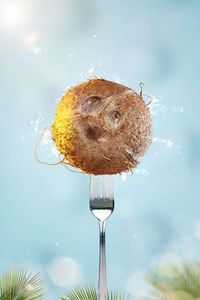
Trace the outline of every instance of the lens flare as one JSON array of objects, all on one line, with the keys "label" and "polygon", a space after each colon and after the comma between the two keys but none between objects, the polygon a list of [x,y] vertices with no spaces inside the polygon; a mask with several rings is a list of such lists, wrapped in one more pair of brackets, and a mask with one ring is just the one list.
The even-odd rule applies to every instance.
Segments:
[{"label": "lens flare", "polygon": [[2,19],[3,23],[11,27],[18,25],[23,22],[24,18],[24,12],[23,7],[20,6],[14,3],[6,5],[4,8],[3,8],[1,13],[2,17]]}]

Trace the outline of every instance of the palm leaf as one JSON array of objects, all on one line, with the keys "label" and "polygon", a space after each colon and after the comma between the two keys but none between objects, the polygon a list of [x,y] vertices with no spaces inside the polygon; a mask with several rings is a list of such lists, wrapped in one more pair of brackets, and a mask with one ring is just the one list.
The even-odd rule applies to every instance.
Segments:
[{"label": "palm leaf", "polygon": [[3,300],[39,300],[43,299],[43,282],[41,278],[39,272],[32,276],[32,273],[28,273],[26,268],[20,267],[22,268],[16,268],[12,271],[10,270],[1,274],[0,279],[0,299]]},{"label": "palm leaf", "polygon": [[[84,285],[84,286],[76,288],[67,292],[66,293],[67,298],[61,298],[61,300],[68,300],[66,299],[75,300],[97,300],[98,297],[97,294],[96,288],[92,285]],[[119,294],[116,292],[108,292],[107,296],[107,300],[127,300],[129,299],[127,295],[125,298],[125,295]]]},{"label": "palm leaf", "polygon": [[[196,299],[200,298],[200,263],[192,264],[186,263],[182,263],[178,265],[174,263],[171,263],[163,267],[159,267],[153,270],[147,278],[148,282],[152,285],[154,289],[152,292],[155,295],[161,295],[166,297],[166,299]],[[167,268],[167,273],[166,271]]]}]

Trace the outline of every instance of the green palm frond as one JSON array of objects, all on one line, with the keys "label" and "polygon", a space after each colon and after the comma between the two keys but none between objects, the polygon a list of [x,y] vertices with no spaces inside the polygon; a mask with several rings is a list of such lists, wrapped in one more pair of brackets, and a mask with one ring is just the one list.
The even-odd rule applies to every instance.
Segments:
[{"label": "green palm frond", "polygon": [[39,300],[43,299],[43,282],[41,278],[39,272],[32,276],[32,273],[28,273],[26,268],[20,267],[22,268],[15,268],[12,272],[11,270],[3,273],[0,277],[0,299],[3,300]]},{"label": "green palm frond", "polygon": [[[67,292],[66,293],[67,298],[61,298],[61,300],[68,300],[66,299],[75,300],[97,300],[97,293],[96,288],[92,285],[84,285],[84,286],[76,288]],[[116,292],[108,292],[107,297],[108,300],[127,300],[129,299],[128,296],[123,295]]]},{"label": "green palm frond", "polygon": [[179,264],[171,263],[163,267],[159,267],[153,270],[147,278],[148,282],[152,285],[154,289],[153,293],[157,295],[159,294],[166,297],[166,299],[182,299],[180,300],[188,299],[186,300],[195,299],[200,299],[200,264],[198,263],[194,264],[184,263]]}]

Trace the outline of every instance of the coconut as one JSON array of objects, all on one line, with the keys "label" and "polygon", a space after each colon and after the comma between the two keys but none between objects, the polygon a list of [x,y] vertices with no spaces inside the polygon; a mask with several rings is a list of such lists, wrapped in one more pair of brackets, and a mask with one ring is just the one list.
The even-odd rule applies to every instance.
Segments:
[{"label": "coconut", "polygon": [[101,175],[106,174],[114,174],[129,171],[137,166],[151,143],[152,139],[152,122],[148,105],[144,101],[142,97],[142,92],[139,96],[134,90],[120,84],[102,79],[93,79],[69,89],[60,101],[56,112],[55,121],[51,128],[52,138],[55,143],[58,150],[64,158],[62,162],[66,162],[67,164],[80,169],[87,174]]}]

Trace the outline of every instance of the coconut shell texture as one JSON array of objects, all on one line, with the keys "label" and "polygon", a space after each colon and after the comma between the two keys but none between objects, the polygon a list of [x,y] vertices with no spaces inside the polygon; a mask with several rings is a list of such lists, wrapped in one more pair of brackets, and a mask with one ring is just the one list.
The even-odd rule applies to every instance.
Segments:
[{"label": "coconut shell texture", "polygon": [[129,171],[137,166],[151,143],[152,139],[152,122],[148,105],[144,103],[143,97],[131,89],[120,84],[102,79],[93,79],[78,85],[68,90],[59,103],[56,113],[55,121],[51,128],[52,138],[55,143],[58,150],[64,156],[64,160],[70,165],[80,169],[85,173],[97,175],[104,174],[114,174]]}]

